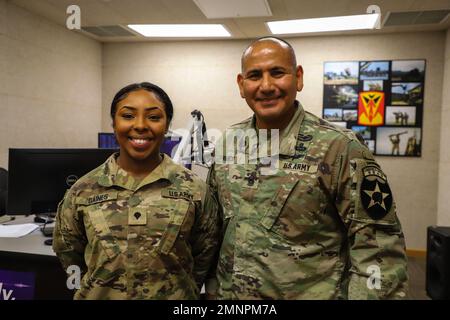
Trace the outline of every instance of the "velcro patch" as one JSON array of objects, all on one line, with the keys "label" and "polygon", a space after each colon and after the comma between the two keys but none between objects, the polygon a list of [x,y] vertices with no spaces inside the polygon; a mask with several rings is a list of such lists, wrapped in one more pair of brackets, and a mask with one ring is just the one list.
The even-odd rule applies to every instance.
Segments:
[{"label": "velcro patch", "polygon": [[288,161],[280,161],[280,169],[284,170],[288,170],[297,172],[316,173],[318,170],[318,165],[314,164],[306,163],[299,163]]},{"label": "velcro patch", "polygon": [[116,192],[112,193],[111,192],[109,193],[99,194],[91,196],[86,199],[86,204],[89,205],[90,205],[106,201],[111,200],[117,199],[117,194]]},{"label": "velcro patch", "polygon": [[142,208],[130,208],[128,214],[128,223],[130,226],[137,225],[146,225],[147,223],[147,215],[144,209]]},{"label": "velcro patch", "polygon": [[362,169],[364,177],[371,176],[376,176],[380,178],[385,181],[387,180],[387,178],[385,174],[381,171],[381,169],[376,166],[372,165],[368,166],[367,166]]},{"label": "velcro patch", "polygon": [[173,198],[178,199],[180,198],[185,199],[189,201],[192,201],[193,199],[193,194],[189,192],[181,190],[167,189],[163,189],[161,192],[161,196],[167,198]]},{"label": "velcro patch", "polygon": [[391,190],[387,182],[386,176],[379,167],[373,165],[369,165],[362,168],[363,178],[361,185],[360,191],[361,203],[364,209],[372,219],[377,220],[384,218],[389,212],[393,203],[393,198]]}]

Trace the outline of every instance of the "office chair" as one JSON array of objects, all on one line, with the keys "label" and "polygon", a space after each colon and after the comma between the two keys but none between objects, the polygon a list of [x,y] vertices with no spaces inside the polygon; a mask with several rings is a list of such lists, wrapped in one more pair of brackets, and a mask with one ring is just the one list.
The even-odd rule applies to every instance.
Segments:
[{"label": "office chair", "polygon": [[5,168],[0,168],[0,216],[7,213],[6,212],[7,195],[8,189],[8,172]]}]

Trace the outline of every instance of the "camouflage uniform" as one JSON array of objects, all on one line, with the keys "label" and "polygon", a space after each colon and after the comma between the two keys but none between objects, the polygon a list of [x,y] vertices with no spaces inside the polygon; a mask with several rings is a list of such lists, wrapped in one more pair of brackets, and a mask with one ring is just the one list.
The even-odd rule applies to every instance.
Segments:
[{"label": "camouflage uniform", "polygon": [[143,180],[137,181],[117,165],[115,153],[105,163],[78,180],[66,194],[58,209],[54,236],[53,247],[66,270],[69,265],[78,265],[82,270],[81,288],[75,294],[74,299],[197,299],[203,282],[217,250],[219,231],[217,212],[217,204],[205,183],[188,170],[176,164],[166,155],[160,165]]},{"label": "camouflage uniform", "polygon": [[[407,289],[407,276],[404,238],[386,178],[370,152],[350,130],[340,129],[304,110],[296,101],[296,113],[287,127],[280,132],[280,153],[277,173],[272,175],[262,175],[263,164],[215,164],[210,171],[208,181],[217,197],[220,211],[223,216],[223,240],[215,279],[207,283],[207,290],[221,299],[384,299],[405,298]],[[234,129],[255,129],[255,117],[230,127]],[[381,273],[381,285],[377,290],[376,267]],[[247,156],[250,147],[244,143]]]}]

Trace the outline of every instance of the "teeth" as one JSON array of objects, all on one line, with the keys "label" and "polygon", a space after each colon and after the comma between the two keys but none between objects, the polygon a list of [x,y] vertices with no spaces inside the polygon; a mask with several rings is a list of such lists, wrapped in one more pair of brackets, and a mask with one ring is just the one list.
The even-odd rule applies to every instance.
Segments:
[{"label": "teeth", "polygon": [[137,144],[144,144],[148,141],[147,140],[143,139],[132,139],[134,143],[135,142]]}]

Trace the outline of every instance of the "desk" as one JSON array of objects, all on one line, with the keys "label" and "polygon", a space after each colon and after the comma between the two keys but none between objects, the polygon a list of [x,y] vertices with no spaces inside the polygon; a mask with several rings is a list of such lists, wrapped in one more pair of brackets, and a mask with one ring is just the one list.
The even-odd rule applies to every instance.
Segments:
[{"label": "desk", "polygon": [[[39,228],[28,235],[24,237],[18,238],[0,238],[0,252],[10,252],[30,254],[35,254],[55,257],[56,255],[53,251],[52,246],[44,245],[44,241],[49,238],[45,237]],[[30,223],[34,223],[34,214],[29,216],[17,216],[15,220],[5,223],[7,225]]]},{"label": "desk", "polygon": [[[4,271],[9,271],[34,274],[34,282],[35,286],[34,295],[34,299],[41,300],[52,299],[50,300],[61,299],[72,299],[74,293],[66,288],[66,275],[56,255],[53,251],[51,246],[45,245],[44,242],[48,238],[44,236],[39,228],[28,235],[20,238],[0,238],[0,269]],[[17,216],[16,219],[5,224],[11,224],[34,223],[34,216]],[[0,301],[5,297],[0,296]],[[0,279],[0,283],[3,283],[2,279]]]}]

